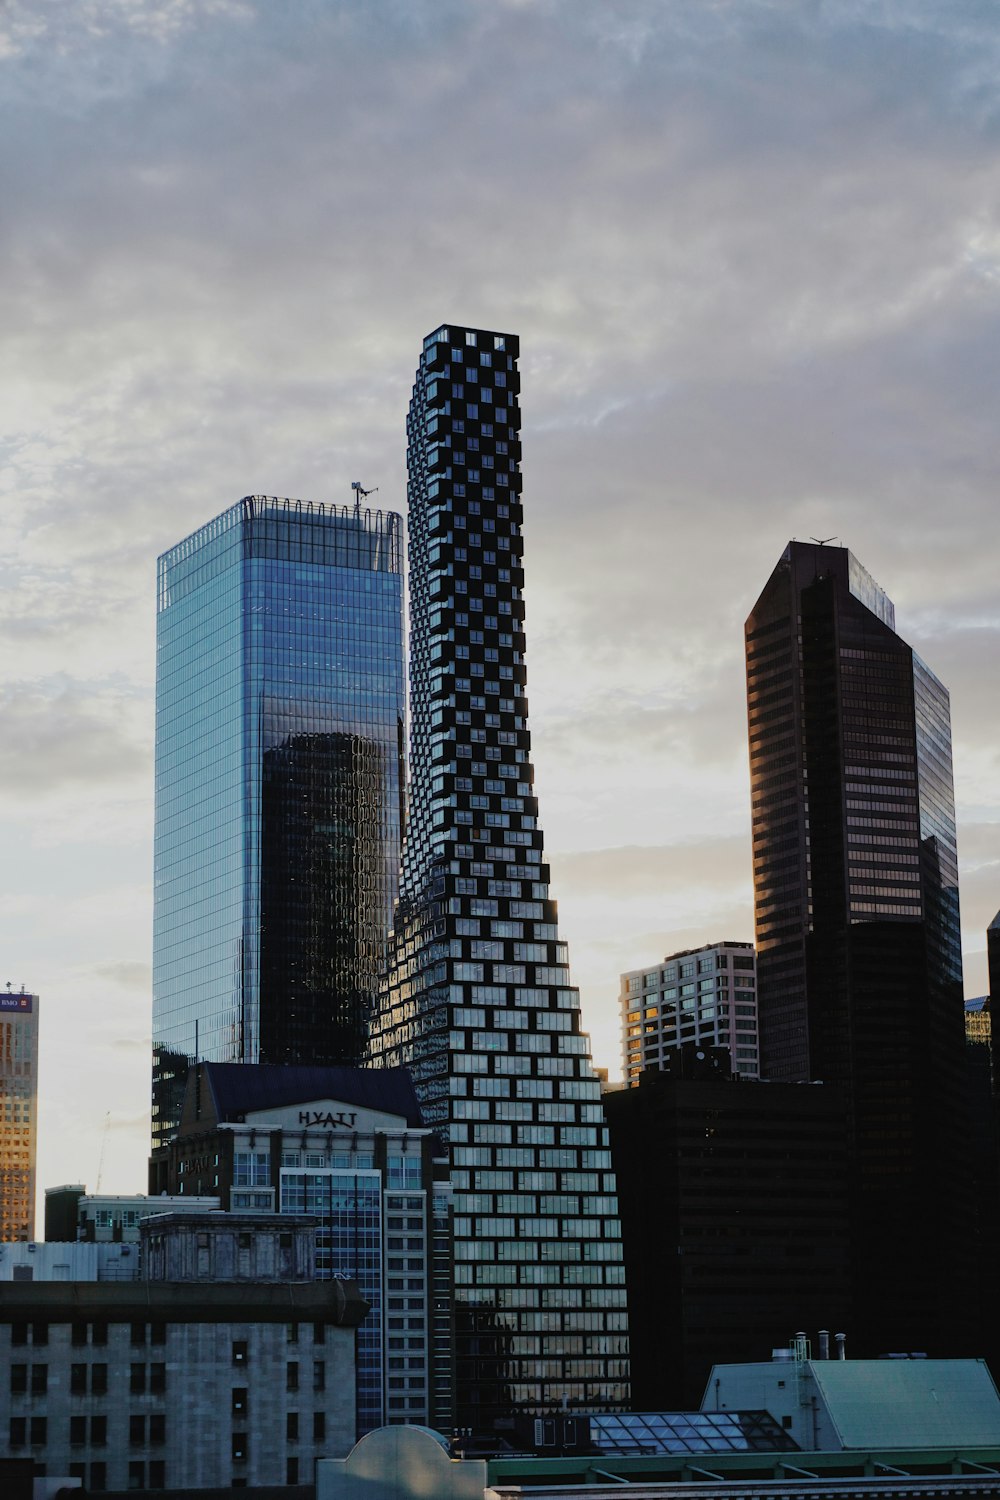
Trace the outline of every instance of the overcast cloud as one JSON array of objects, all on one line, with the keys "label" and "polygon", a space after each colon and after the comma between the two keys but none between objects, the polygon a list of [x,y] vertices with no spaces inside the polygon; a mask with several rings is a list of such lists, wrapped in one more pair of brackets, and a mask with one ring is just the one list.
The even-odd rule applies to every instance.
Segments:
[{"label": "overcast cloud", "polygon": [[529,689],[542,815],[564,927],[600,1062],[617,1067],[617,975],[681,944],[752,936],[741,624],[789,536],[839,535],[896,600],[898,628],[952,689],[969,994],[984,991],[983,926],[1000,904],[997,461],[1000,336],[1000,14],[975,0],[328,0],[0,0],[0,362],[6,429],[0,461],[0,820],[7,842],[0,910],[9,978],[44,997],[41,1183],[94,1179],[105,1134],[105,1188],[143,1182],[148,1072],[154,588],[156,554],[247,492],[346,502],[354,478],[404,508],[405,408],[422,335],[447,320],[519,332],[522,339]]}]

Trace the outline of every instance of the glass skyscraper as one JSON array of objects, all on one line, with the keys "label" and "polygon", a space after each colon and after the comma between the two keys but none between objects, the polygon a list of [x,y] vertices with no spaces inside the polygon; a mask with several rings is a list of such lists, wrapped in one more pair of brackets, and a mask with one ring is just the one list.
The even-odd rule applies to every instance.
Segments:
[{"label": "glass skyscraper", "polygon": [[153,1011],[153,1141],[161,1145],[176,1128],[190,1061],[352,1064],[362,1059],[372,998],[385,968],[387,940],[397,891],[402,812],[404,711],[400,518],[391,514],[257,496],[244,499],[160,557],[158,574],[156,782]]},{"label": "glass skyscraper", "polygon": [[[567,1402],[590,1410],[628,1405],[628,1336],[617,1199],[600,1096],[551,896],[533,787],[525,690],[518,340],[510,335],[444,326],[425,339],[408,419],[411,700],[411,790],[391,977],[371,1038],[374,1061],[411,1067],[426,1121],[449,1143],[454,1209],[454,1404],[450,1420],[482,1429],[512,1411],[549,1411]],[[438,1424],[449,1416],[437,1402]]]},{"label": "glass skyscraper", "polygon": [[747,620],[746,635],[761,1071],[766,1079],[837,1082],[845,1091],[853,1200],[855,1352],[874,1354],[900,1349],[962,1354],[962,1257],[970,1252],[969,1196],[962,1148],[964,1031],[955,816],[948,692],[894,629],[894,605],[846,548],[791,542]]},{"label": "glass skyscraper", "polygon": [[18,992],[0,992],[0,1242],[34,1240],[36,1170],[39,1000],[37,996],[25,992],[23,988]]}]

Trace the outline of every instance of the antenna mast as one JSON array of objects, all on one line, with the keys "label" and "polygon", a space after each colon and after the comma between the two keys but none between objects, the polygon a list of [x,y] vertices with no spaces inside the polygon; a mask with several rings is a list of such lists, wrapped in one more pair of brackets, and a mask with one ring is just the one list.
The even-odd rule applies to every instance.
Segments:
[{"label": "antenna mast", "polygon": [[378,486],[371,489],[365,489],[359,481],[352,481],[351,488],[355,493],[355,516],[359,518],[362,497],[366,499],[369,495],[378,492]]}]

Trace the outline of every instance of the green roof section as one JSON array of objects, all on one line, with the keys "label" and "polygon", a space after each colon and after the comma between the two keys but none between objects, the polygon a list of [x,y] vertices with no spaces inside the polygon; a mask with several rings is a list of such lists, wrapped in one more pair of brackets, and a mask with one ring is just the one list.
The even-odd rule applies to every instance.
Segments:
[{"label": "green roof section", "polygon": [[1000,1397],[984,1361],[971,1359],[890,1359],[810,1361],[811,1373],[845,1449],[865,1449],[885,1447],[916,1448],[962,1448],[1000,1445]]}]

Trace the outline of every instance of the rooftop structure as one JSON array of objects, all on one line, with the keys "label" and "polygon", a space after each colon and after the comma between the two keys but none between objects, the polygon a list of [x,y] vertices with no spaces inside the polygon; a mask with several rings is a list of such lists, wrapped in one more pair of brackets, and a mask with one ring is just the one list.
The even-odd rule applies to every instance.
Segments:
[{"label": "rooftop structure", "polygon": [[807,1341],[800,1339],[790,1349],[775,1351],[784,1357],[754,1364],[714,1366],[706,1388],[701,1410],[719,1412],[757,1402],[781,1422],[803,1449],[838,1449],[919,1448],[953,1450],[996,1445],[1000,1435],[1000,1396],[983,1359],[929,1359],[921,1356],[874,1359],[813,1359]]},{"label": "rooftop structure", "polygon": [[968,1134],[957,860],[949,697],[946,689],[895,630],[892,603],[846,548],[793,541],[787,546],[745,622],[761,1071],[768,1080],[833,1082],[843,1090],[847,1113],[852,1201],[854,1348],[868,1355],[925,1341],[931,1354],[966,1353],[976,1346],[975,1316],[962,1286],[975,1228],[971,1170],[963,1147]]},{"label": "rooftop structure", "polygon": [[0,1458],[31,1456],[51,1474],[80,1479],[90,1492],[160,1489],[179,1491],[308,1483],[318,1456],[345,1452],[354,1434],[354,1333],[368,1309],[356,1286],[344,1283],[200,1284],[145,1283],[126,1285],[36,1283],[0,1285]]},{"label": "rooftop structure", "polygon": [[785,1446],[769,1453],[750,1448],[735,1452],[722,1444],[707,1450],[628,1456],[605,1452],[561,1458],[540,1458],[532,1454],[455,1460],[444,1436],[423,1428],[383,1428],[368,1435],[346,1458],[322,1460],[317,1467],[317,1500],[352,1500],[361,1493],[385,1500],[510,1500],[617,1500],[628,1493],[640,1500],[827,1500],[834,1495],[840,1500],[916,1500],[1000,1495],[1000,1446],[996,1444],[946,1450],[927,1446],[802,1452]]}]

